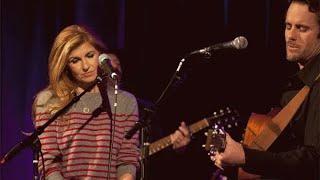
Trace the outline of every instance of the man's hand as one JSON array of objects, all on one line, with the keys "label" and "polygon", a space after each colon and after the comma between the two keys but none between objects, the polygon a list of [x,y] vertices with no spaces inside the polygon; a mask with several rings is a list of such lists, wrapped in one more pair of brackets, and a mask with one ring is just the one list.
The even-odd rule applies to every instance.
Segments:
[{"label": "man's hand", "polygon": [[171,142],[173,143],[173,148],[176,149],[186,146],[190,141],[190,132],[188,128],[185,123],[186,122],[181,122],[181,124],[178,129],[174,133],[170,135]]},{"label": "man's hand", "polygon": [[216,152],[214,156],[211,156],[211,158],[215,163],[216,166],[220,168],[224,167],[225,166],[229,166],[240,165],[245,163],[245,156],[243,148],[241,144],[233,140],[227,132],[226,137],[226,147],[223,153]]}]

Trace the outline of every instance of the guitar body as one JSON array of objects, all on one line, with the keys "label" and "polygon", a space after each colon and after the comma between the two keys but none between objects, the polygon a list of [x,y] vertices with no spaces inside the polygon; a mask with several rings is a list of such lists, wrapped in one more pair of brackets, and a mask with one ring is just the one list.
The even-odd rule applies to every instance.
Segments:
[{"label": "guitar body", "polygon": [[[244,136],[243,143],[243,145],[247,147],[252,148],[252,143],[255,139],[262,131],[267,124],[267,123],[271,121],[271,120],[280,110],[280,108],[273,108],[269,113],[265,115],[261,114],[252,113],[248,121]],[[239,168],[238,173],[238,179],[241,180],[256,180],[260,179],[260,175],[252,174],[246,172],[241,168]]]}]

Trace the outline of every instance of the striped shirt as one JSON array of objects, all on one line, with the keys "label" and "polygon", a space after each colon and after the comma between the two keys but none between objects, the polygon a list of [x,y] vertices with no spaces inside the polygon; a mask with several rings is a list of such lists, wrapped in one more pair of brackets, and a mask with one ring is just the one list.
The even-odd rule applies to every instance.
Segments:
[{"label": "striped shirt", "polygon": [[[116,110],[116,115],[113,107],[114,99],[113,93],[109,90],[108,92],[112,113],[114,120],[114,135],[112,149],[110,153],[111,127],[110,125],[111,121],[109,116],[106,112],[102,112],[97,116],[93,118],[92,112],[99,107],[102,101],[99,93],[87,93],[64,114],[63,118],[59,118],[46,128],[44,132],[39,137],[42,146],[41,149],[43,153],[46,173],[45,174],[48,179],[51,177],[63,177],[63,179],[106,179],[109,173],[111,179],[117,179],[117,173],[119,177],[126,172],[135,175],[135,171],[138,164],[139,151],[138,147],[139,143],[138,138],[138,134],[135,134],[132,139],[128,140],[124,138],[124,134],[133,126],[138,119],[138,109],[135,97],[130,93],[123,91],[119,91],[118,96],[118,104]],[[35,116],[34,121],[36,128],[45,123],[52,115],[48,112],[46,104],[53,103],[52,94],[49,90],[39,93],[36,99]],[[43,169],[40,157],[39,170]],[[111,162],[108,161],[111,154]],[[108,168],[109,164],[111,168]]]}]

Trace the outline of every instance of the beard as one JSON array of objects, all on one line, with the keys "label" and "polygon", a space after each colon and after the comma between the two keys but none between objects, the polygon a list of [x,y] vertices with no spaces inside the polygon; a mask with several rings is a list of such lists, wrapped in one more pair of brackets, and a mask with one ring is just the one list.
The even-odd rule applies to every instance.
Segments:
[{"label": "beard", "polygon": [[293,62],[303,66],[307,63],[310,58],[305,57],[303,53],[287,53],[286,58],[289,62]]},{"label": "beard", "polygon": [[288,52],[288,51],[287,49],[286,55],[286,59],[291,62],[299,62],[302,58],[300,53],[292,53]]}]

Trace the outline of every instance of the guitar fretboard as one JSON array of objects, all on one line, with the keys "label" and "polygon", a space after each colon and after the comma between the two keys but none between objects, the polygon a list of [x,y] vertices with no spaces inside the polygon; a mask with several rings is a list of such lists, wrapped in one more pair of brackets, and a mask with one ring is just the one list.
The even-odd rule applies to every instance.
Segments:
[{"label": "guitar fretboard", "polygon": [[[197,133],[199,131],[209,126],[215,125],[224,126],[228,123],[229,123],[229,119],[230,117],[231,121],[235,121],[235,117],[238,117],[239,115],[237,111],[232,111],[228,108],[227,107],[226,111],[220,110],[220,112],[218,113],[214,113],[213,116],[205,118],[193,124],[188,127],[191,134]],[[171,143],[170,135],[156,141],[152,143],[148,146],[148,153],[144,154],[143,152],[140,158],[144,159],[146,155],[149,156],[154,154],[171,145],[173,144]],[[142,151],[145,152],[146,148]]]},{"label": "guitar fretboard", "polygon": [[[151,144],[150,143],[149,150],[149,156],[171,145],[172,145],[171,138],[170,140],[170,135],[156,141]],[[197,122],[189,126],[189,129],[192,134],[193,134],[209,126],[209,123],[207,119],[205,117],[204,119]]]}]

